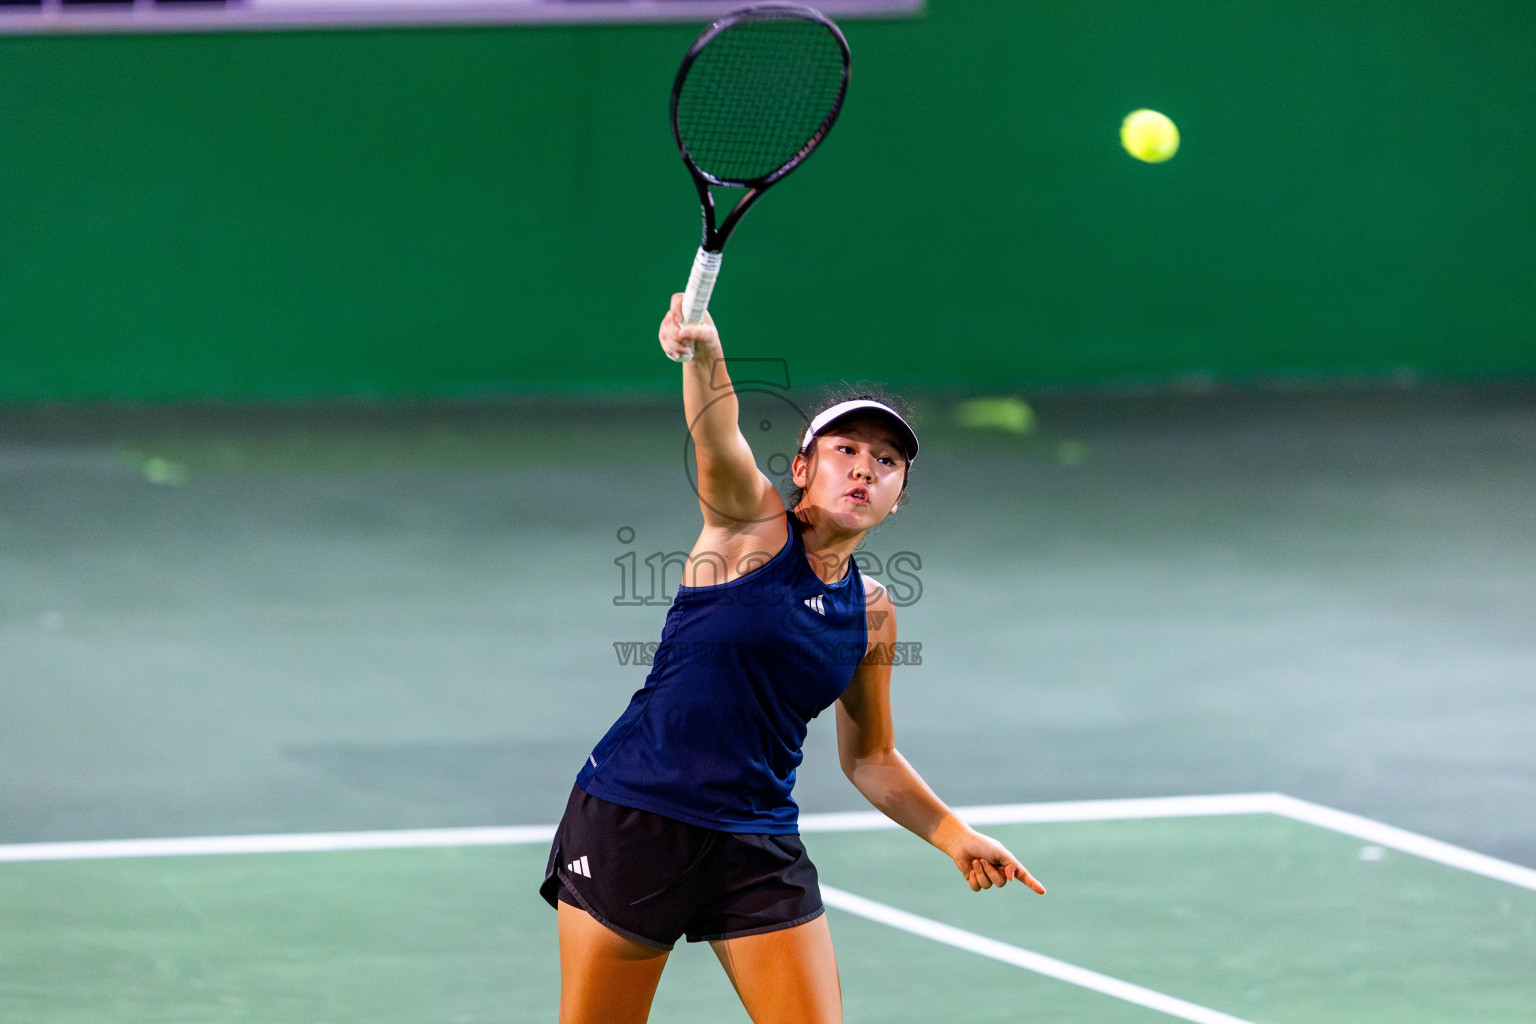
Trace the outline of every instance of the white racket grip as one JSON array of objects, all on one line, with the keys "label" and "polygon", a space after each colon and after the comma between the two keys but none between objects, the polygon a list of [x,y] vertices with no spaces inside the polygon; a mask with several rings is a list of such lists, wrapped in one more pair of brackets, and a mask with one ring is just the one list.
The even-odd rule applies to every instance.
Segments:
[{"label": "white racket grip", "polygon": [[[682,302],[683,324],[696,325],[702,322],[707,309],[718,274],[722,256],[721,252],[709,252],[701,247],[696,255]],[[688,362],[692,357],[691,349],[679,361]]]},{"label": "white racket grip", "polygon": [[719,252],[711,253],[700,247],[696,255],[684,295],[682,307],[684,325],[697,325],[703,321],[719,271],[723,253]]}]

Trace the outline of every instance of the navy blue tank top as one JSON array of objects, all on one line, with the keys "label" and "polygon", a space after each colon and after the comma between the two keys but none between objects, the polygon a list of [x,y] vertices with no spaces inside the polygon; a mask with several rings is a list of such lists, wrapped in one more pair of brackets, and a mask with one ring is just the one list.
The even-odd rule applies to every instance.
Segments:
[{"label": "navy blue tank top", "polygon": [[593,751],[576,782],[592,796],[714,830],[749,833],[794,834],[798,808],[790,796],[809,721],[834,702],[848,686],[867,646],[864,583],[852,558],[842,580],[824,584],[807,563],[798,518],[788,512],[789,537],[773,559],[744,576],[717,586],[678,587],[646,682]]}]

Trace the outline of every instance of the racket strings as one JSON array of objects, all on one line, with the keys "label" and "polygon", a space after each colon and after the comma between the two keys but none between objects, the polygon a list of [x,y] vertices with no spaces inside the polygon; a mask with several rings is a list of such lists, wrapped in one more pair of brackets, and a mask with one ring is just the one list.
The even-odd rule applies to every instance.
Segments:
[{"label": "racket strings", "polygon": [[695,165],[708,176],[724,183],[752,184],[791,165],[823,136],[840,104],[845,76],[845,52],[830,30],[816,22],[791,17],[741,22],[720,33],[696,55],[679,90],[676,119],[679,138]]}]

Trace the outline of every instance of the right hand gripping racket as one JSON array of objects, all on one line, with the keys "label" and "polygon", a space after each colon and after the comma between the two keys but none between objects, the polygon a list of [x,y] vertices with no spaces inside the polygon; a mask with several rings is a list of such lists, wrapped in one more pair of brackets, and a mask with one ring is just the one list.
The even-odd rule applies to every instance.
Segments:
[{"label": "right hand gripping racket", "polygon": [[[827,135],[842,107],[850,71],[849,50],[836,24],[809,7],[776,4],[750,7],[731,13],[708,27],[688,50],[673,85],[670,115],[675,141],[700,195],[704,235],[685,290],[682,309],[684,324],[702,323],[717,276],[725,243],[742,216],[767,188],[798,167]],[[711,186],[746,190],[718,226]],[[678,361],[691,359],[689,351]]]}]

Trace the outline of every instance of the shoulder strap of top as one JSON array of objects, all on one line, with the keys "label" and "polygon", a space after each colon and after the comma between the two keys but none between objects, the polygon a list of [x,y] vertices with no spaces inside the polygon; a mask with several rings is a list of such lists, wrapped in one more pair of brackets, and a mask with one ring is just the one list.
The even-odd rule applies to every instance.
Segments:
[{"label": "shoulder strap of top", "polygon": [[[814,575],[806,555],[801,534],[803,526],[791,510],[786,510],[790,538],[794,551],[794,570],[797,574],[802,571]],[[855,557],[850,556],[849,560],[850,566],[845,577],[846,585],[859,588],[859,599],[862,603],[862,577]]]},{"label": "shoulder strap of top", "polygon": [[791,572],[795,575],[811,572],[807,557],[802,535],[804,526],[792,510],[786,510],[789,538],[788,543],[792,550],[790,561],[791,565]]},{"label": "shoulder strap of top", "polygon": [[801,537],[802,524],[792,510],[786,509],[785,513],[786,517],[790,543],[803,552],[803,541]]}]

